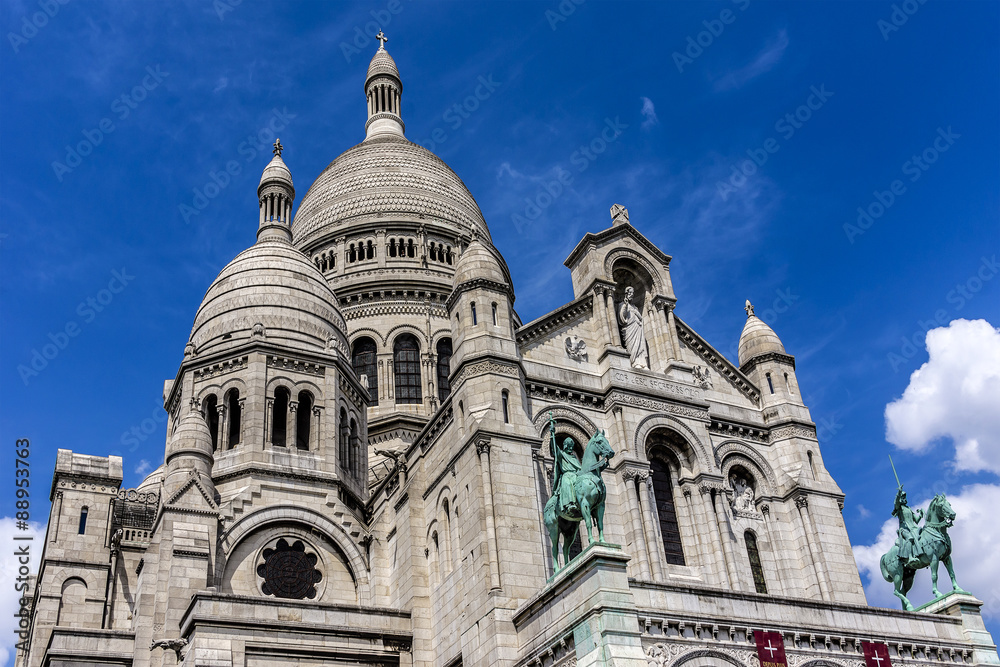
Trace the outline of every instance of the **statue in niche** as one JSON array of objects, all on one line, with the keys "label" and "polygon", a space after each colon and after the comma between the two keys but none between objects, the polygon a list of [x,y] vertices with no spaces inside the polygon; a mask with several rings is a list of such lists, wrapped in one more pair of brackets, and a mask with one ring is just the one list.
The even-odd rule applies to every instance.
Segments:
[{"label": "statue in niche", "polygon": [[751,484],[744,478],[734,473],[730,478],[730,484],[734,494],[731,506],[733,510],[738,516],[745,515],[751,515],[756,516],[755,497],[755,493]]},{"label": "statue in niche", "polygon": [[619,319],[622,329],[624,344],[629,353],[632,368],[649,369],[649,360],[648,347],[644,335],[644,326],[641,311],[631,302],[635,292],[632,286],[626,287],[624,299],[619,309]]}]

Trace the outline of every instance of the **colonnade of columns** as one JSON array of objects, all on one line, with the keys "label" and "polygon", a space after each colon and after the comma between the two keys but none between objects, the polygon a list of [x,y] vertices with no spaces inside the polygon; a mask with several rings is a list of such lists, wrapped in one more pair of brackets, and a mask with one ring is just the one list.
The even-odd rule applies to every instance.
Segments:
[{"label": "colonnade of columns", "polygon": [[286,222],[290,222],[290,213],[292,205],[292,200],[284,194],[277,192],[262,195],[259,204],[259,223],[262,224],[267,221],[272,221],[276,220]]}]

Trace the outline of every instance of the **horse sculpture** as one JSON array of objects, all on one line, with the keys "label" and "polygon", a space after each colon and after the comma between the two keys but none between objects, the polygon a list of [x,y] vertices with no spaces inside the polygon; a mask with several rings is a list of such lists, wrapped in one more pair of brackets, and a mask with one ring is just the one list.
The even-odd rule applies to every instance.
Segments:
[{"label": "horse sculpture", "polygon": [[[561,484],[558,473],[553,484],[553,493],[545,506],[543,516],[551,540],[554,571],[558,572],[569,563],[571,545],[577,537],[580,521],[585,521],[589,542],[593,541],[592,526],[596,524],[598,531],[598,540],[603,543],[604,514],[607,491],[600,474],[608,465],[608,461],[615,453],[603,432],[598,430],[590,439],[585,448],[579,470],[570,471],[576,478],[568,484]],[[572,499],[560,498],[561,489],[571,489]],[[559,562],[559,539],[561,535],[563,544],[563,566]],[[561,454],[556,451],[554,427],[552,423],[552,441],[553,453],[557,458]]]},{"label": "horse sculpture", "polygon": [[[880,560],[880,566],[883,577],[894,585],[894,593],[902,602],[904,610],[911,611],[915,609],[906,596],[912,585],[916,571],[930,566],[932,582],[932,592],[936,599],[942,597],[937,585],[939,563],[943,561],[951,578],[953,592],[967,593],[957,585],[951,556],[952,544],[946,529],[952,527],[956,514],[943,494],[937,494],[932,500],[926,513],[923,527],[917,529],[916,523],[920,520],[919,515],[911,525],[904,526],[904,517],[913,516],[907,513],[905,492],[900,489],[897,495],[895,514],[899,515],[901,520],[900,535],[896,543]],[[900,552],[910,554],[906,559]]]}]

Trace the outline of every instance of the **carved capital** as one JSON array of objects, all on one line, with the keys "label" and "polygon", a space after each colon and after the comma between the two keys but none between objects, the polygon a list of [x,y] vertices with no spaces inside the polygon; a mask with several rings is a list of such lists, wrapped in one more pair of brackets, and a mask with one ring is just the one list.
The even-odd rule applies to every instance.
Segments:
[{"label": "carved capital", "polygon": [[490,440],[487,438],[476,441],[476,447],[477,453],[481,456],[485,454],[488,455],[491,447]]},{"label": "carved capital", "polygon": [[795,503],[797,507],[802,508],[806,508],[808,505],[808,500],[807,496],[803,494],[804,495],[799,495],[795,497]]}]

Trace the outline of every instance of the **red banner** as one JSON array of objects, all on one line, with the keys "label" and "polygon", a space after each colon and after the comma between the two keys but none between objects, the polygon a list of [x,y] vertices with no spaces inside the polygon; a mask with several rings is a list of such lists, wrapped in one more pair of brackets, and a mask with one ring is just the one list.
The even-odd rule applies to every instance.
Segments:
[{"label": "red banner", "polygon": [[862,647],[864,659],[866,667],[891,667],[887,644],[882,643],[862,641]]},{"label": "red banner", "polygon": [[778,632],[754,631],[754,639],[756,643],[757,654],[760,661],[761,667],[787,667],[787,661],[784,647],[782,634]]}]

